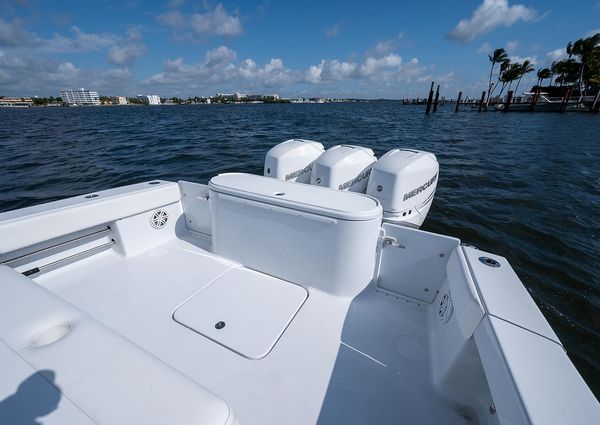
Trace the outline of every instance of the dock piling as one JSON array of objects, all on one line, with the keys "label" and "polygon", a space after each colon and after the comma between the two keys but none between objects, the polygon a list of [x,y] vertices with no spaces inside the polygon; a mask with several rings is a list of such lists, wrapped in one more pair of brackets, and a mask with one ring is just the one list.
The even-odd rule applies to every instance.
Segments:
[{"label": "dock piling", "polygon": [[562,113],[566,111],[573,89],[570,87],[569,87],[566,92],[563,98],[560,108],[560,112]]},{"label": "dock piling", "polygon": [[539,99],[541,91],[541,89],[537,88],[536,87],[530,106],[530,112],[535,112],[535,109]]},{"label": "dock piling", "polygon": [[590,108],[589,112],[592,113],[597,113],[600,105],[600,89],[599,89]]},{"label": "dock piling", "polygon": [[435,95],[435,97],[433,105],[433,111],[434,113],[437,112],[437,109],[439,98],[440,85],[438,83]]},{"label": "dock piling", "polygon": [[513,97],[513,92],[511,89],[509,92],[508,90],[507,98],[504,107],[504,112],[508,112],[509,110],[510,104],[512,103]]},{"label": "dock piling", "polygon": [[456,103],[455,112],[459,112],[459,108],[461,100],[462,100],[462,96],[463,92],[461,90],[458,95],[457,101]]},{"label": "dock piling", "polygon": [[432,80],[431,87],[429,93],[426,109],[426,115],[429,115],[430,113],[433,97],[433,93],[434,83]]},{"label": "dock piling", "polygon": [[483,91],[481,97],[479,104],[479,107],[478,112],[482,112],[483,105],[485,101],[486,91]]}]

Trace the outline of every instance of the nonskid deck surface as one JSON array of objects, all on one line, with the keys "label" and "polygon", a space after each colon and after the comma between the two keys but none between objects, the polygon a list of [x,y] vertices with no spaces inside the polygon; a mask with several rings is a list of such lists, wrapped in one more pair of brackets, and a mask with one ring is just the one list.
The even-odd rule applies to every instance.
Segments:
[{"label": "nonskid deck surface", "polygon": [[475,422],[466,412],[439,397],[431,388],[430,380],[426,310],[368,289],[352,301],[311,289],[307,299],[271,352],[260,360],[248,359],[177,323],[173,318],[174,311],[188,299],[219,277],[241,266],[203,250],[189,237],[170,241],[133,257],[125,258],[109,251],[38,277],[36,281],[196,381],[228,402],[241,424],[365,424],[369,423],[422,424],[434,423],[461,424]]}]

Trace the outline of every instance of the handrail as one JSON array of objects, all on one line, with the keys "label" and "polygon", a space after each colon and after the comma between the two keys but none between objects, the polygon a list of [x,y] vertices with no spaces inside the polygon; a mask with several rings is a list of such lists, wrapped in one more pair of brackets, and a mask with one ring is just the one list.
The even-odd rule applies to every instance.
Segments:
[{"label": "handrail", "polygon": [[86,239],[90,237],[100,235],[111,231],[110,225],[105,228],[85,235],[84,235],[41,249],[9,259],[8,260],[0,261],[0,264],[6,264],[21,260],[34,255],[52,250],[61,246]]}]

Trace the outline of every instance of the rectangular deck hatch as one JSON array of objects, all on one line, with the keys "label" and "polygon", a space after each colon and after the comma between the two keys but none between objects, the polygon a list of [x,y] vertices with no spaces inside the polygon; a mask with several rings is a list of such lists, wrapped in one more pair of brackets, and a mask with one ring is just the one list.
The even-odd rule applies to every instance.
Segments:
[{"label": "rectangular deck hatch", "polygon": [[175,311],[173,317],[178,323],[249,359],[260,359],[266,356],[275,345],[306,299],[308,294],[305,288],[273,277],[244,268],[238,268],[227,272],[188,300]]}]

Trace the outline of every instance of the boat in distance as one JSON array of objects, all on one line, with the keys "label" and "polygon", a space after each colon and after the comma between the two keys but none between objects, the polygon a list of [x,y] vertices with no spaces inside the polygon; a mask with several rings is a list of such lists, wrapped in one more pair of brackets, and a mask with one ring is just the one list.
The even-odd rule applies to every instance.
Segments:
[{"label": "boat in distance", "polygon": [[[592,99],[588,96],[586,97],[570,99],[565,103],[565,99],[562,97],[550,97],[548,93],[544,92],[539,93],[531,92],[524,92],[522,97],[518,98],[518,102],[511,103],[509,107],[509,111],[514,112],[530,112],[532,102],[536,102],[534,110],[537,112],[560,112],[561,110],[568,111],[583,111],[589,109],[585,107],[584,101],[592,102]],[[504,111],[506,107],[506,103],[501,103],[495,106],[497,111]],[[537,100],[534,99],[537,94]]]},{"label": "boat in distance", "polygon": [[393,149],[378,159],[370,148],[341,144],[326,149],[320,142],[292,138],[266,152],[263,175],[229,173],[213,176],[207,184],[155,180],[91,193],[0,214],[0,424],[157,424],[239,425],[419,424],[552,425],[600,423],[600,405],[570,360],[562,344],[505,258],[465,245],[455,238],[419,230],[431,207],[439,178],[439,164],[434,154],[410,149]]}]

